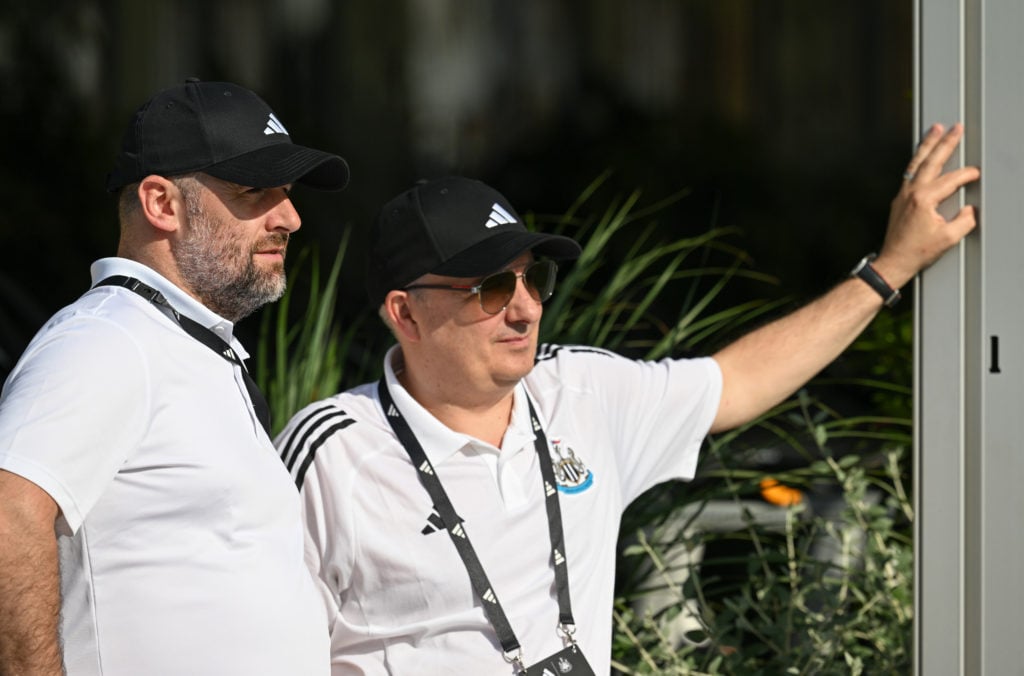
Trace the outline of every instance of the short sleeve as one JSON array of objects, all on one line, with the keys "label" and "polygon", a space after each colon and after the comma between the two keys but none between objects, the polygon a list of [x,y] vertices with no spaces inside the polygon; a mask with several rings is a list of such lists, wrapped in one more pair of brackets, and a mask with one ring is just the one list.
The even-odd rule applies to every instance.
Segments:
[{"label": "short sleeve", "polygon": [[628,359],[608,351],[586,347],[561,346],[554,348],[546,345],[544,353],[552,355],[551,364],[543,365],[560,387],[574,388],[585,394],[583,401],[593,402],[588,413],[593,425],[609,436],[621,482],[623,498],[627,504],[655,484],[672,479],[689,479],[694,476],[700,449],[717,412],[721,396],[722,381],[720,369],[712,358],[649,361]]},{"label": "short sleeve", "polygon": [[71,534],[75,532],[130,453],[139,444],[150,419],[149,369],[139,345],[122,327],[104,318],[74,315],[56,318],[33,340],[5,384],[0,401],[0,467],[36,483],[54,499]]}]

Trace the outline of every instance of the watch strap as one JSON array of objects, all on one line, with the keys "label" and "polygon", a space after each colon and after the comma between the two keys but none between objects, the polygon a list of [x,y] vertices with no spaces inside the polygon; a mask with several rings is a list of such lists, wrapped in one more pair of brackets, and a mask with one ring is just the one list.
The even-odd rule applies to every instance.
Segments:
[{"label": "watch strap", "polygon": [[897,289],[893,289],[870,263],[877,258],[877,254],[871,253],[861,259],[851,272],[849,276],[859,278],[865,282],[881,296],[884,305],[891,308],[902,298],[901,292]]}]

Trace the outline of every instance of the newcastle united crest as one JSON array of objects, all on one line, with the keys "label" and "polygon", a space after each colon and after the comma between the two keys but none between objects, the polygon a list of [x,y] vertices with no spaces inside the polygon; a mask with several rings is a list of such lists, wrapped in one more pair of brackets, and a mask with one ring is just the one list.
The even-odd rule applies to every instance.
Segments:
[{"label": "newcastle united crest", "polygon": [[551,456],[556,483],[559,491],[568,494],[578,493],[586,490],[593,484],[593,474],[586,466],[583,461],[564,440],[555,438],[551,440],[552,456]]}]

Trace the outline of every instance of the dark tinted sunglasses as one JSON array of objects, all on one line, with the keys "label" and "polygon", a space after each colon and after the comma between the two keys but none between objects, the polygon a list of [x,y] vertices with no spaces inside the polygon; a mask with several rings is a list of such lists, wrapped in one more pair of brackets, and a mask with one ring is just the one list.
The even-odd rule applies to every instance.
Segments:
[{"label": "dark tinted sunglasses", "polygon": [[429,289],[456,290],[476,294],[483,310],[489,314],[498,314],[505,309],[515,294],[517,279],[522,278],[527,291],[534,300],[540,303],[544,302],[552,295],[557,273],[557,265],[552,261],[543,260],[535,262],[526,267],[521,275],[509,270],[489,275],[473,286],[463,285],[417,284],[407,286],[402,290]]}]

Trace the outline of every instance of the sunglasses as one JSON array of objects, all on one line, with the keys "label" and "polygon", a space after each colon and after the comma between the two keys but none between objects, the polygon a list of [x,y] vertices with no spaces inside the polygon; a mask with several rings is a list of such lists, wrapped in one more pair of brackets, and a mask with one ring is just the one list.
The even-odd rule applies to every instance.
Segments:
[{"label": "sunglasses", "polygon": [[476,294],[481,307],[486,313],[494,315],[504,311],[515,294],[517,280],[522,278],[527,292],[536,302],[543,303],[552,295],[557,273],[557,265],[552,261],[543,260],[531,263],[521,274],[508,270],[489,275],[475,285],[416,284],[404,287],[403,290],[426,289],[456,290]]}]

